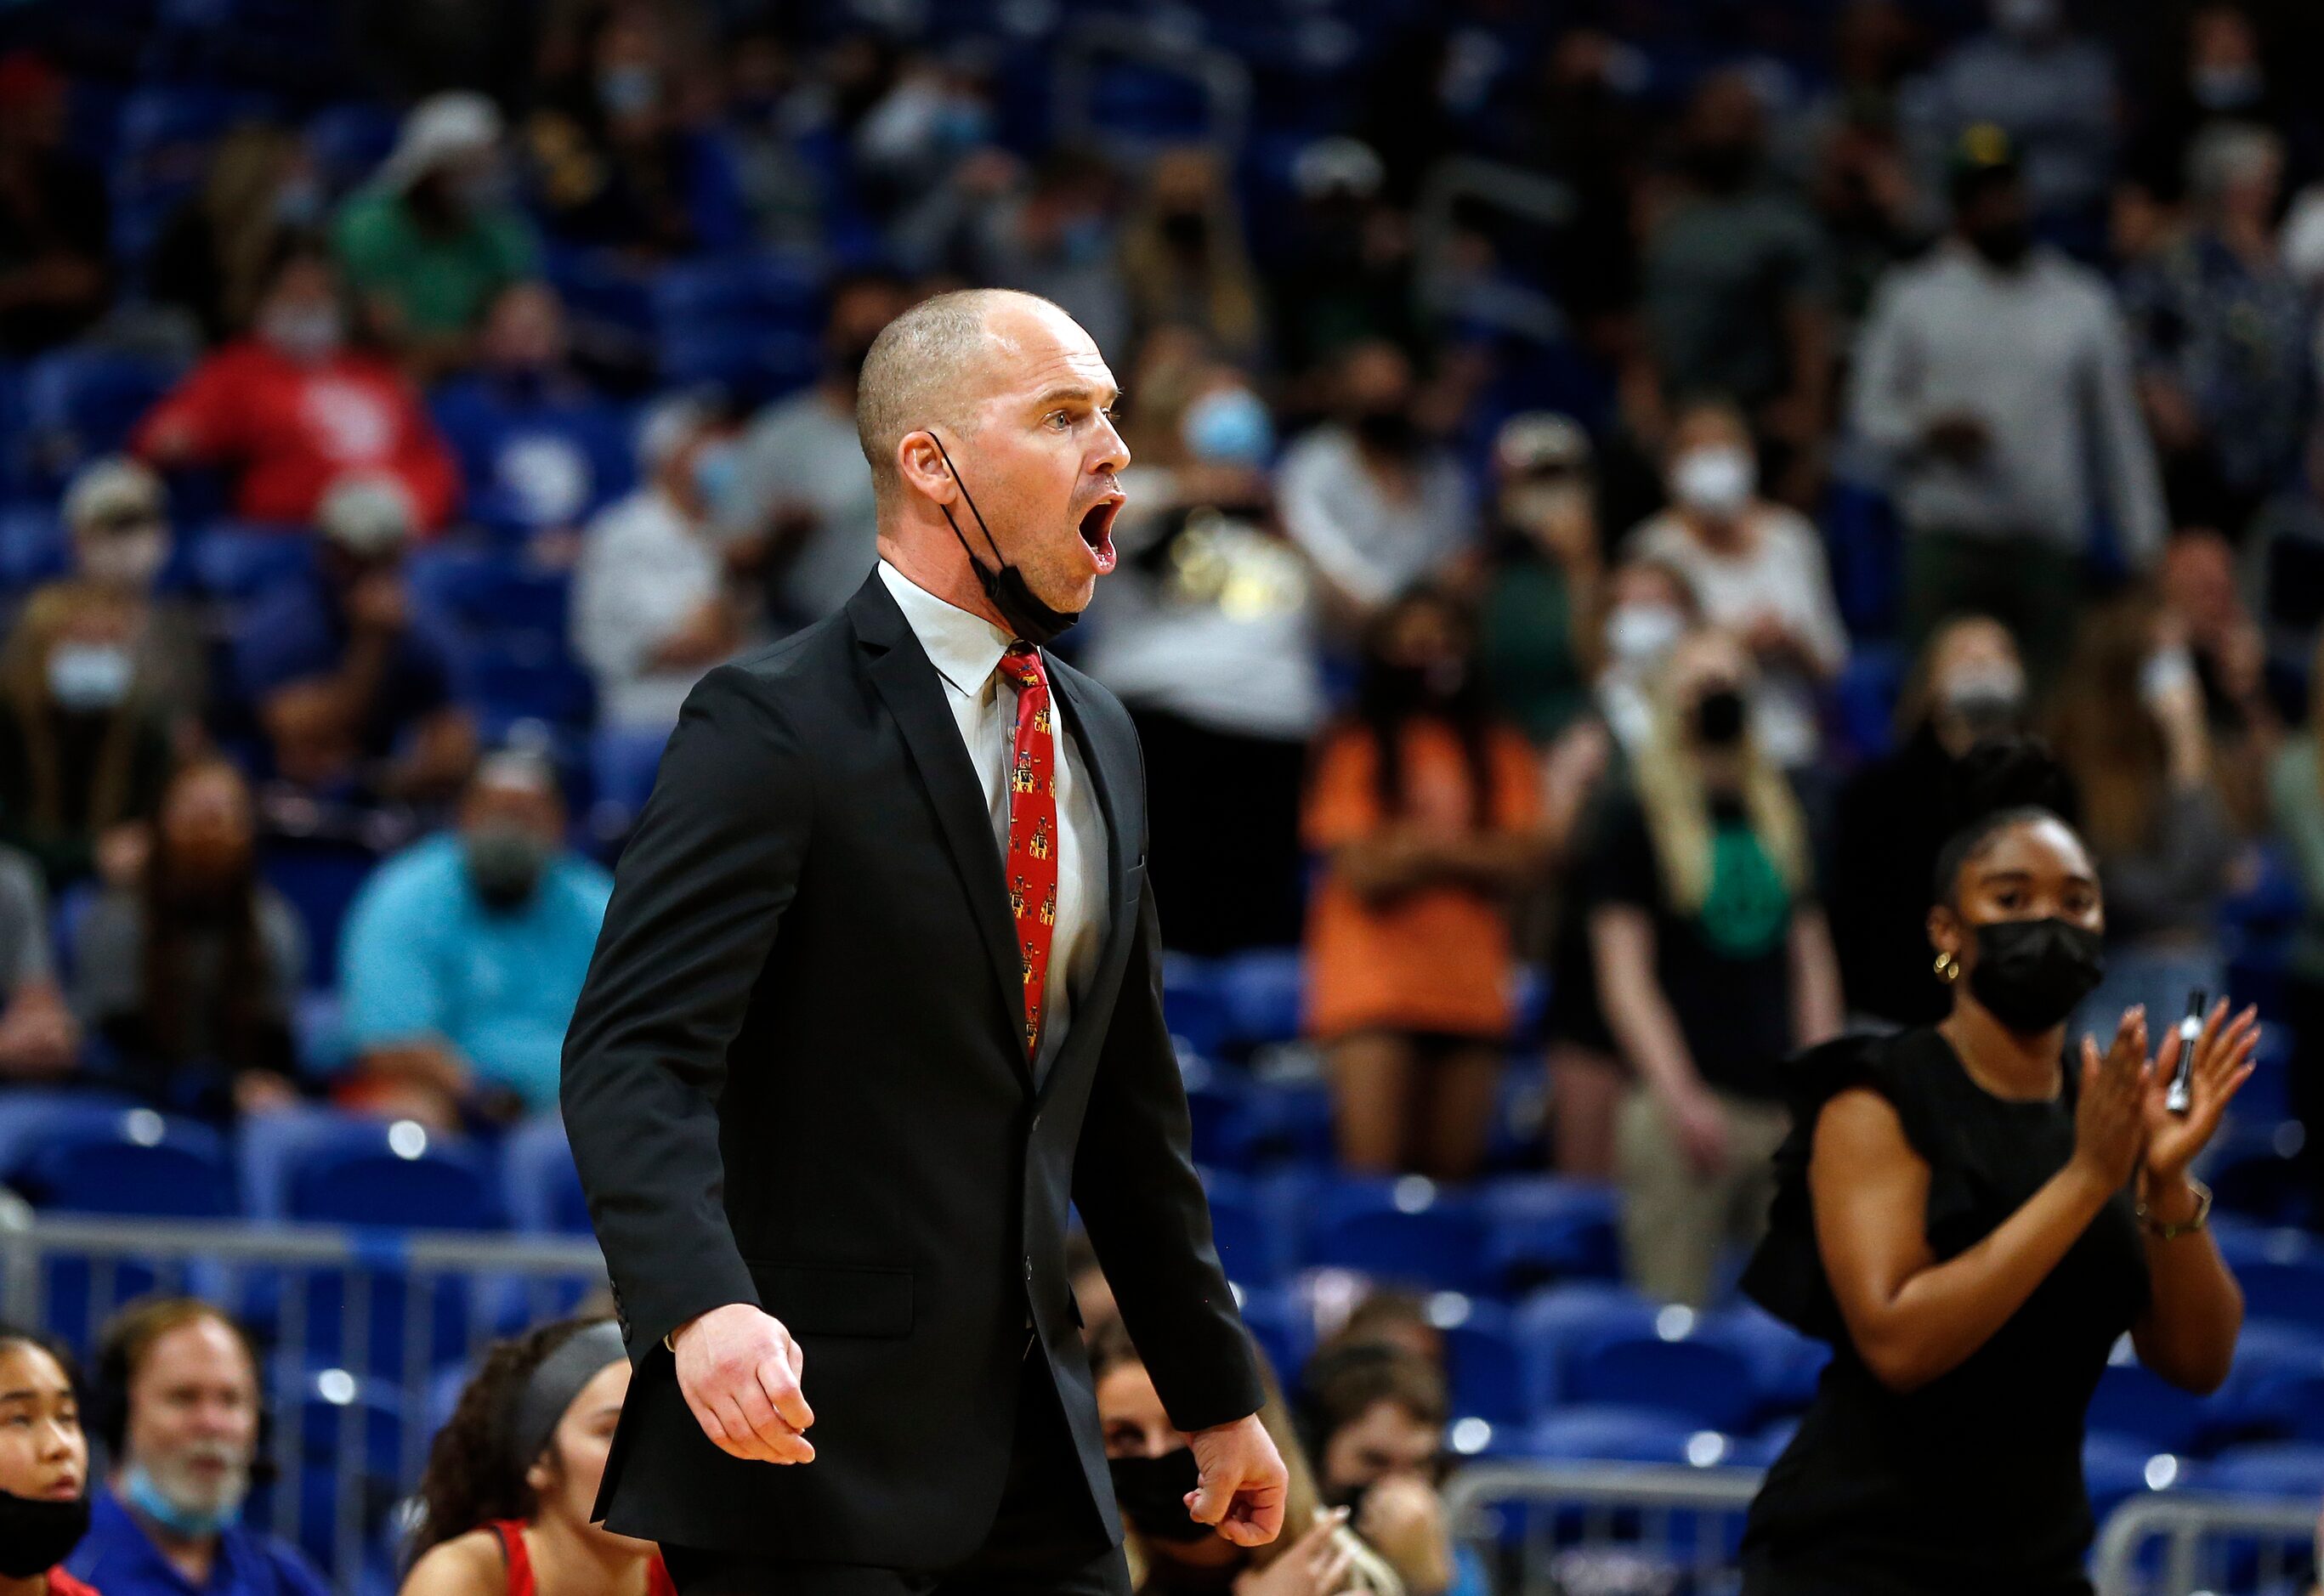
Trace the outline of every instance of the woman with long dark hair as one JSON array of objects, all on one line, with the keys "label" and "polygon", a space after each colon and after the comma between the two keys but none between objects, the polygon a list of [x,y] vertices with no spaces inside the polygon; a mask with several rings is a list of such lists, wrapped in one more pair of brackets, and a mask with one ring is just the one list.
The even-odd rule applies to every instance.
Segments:
[{"label": "woman with long dark hair", "polygon": [[2208,1393],[2228,1373],[2243,1301],[2206,1228],[2209,1195],[2188,1172],[2250,1070],[2255,1015],[2213,1005],[2193,1041],[2191,1106],[2174,1114],[2167,1098],[2179,1046],[2150,1054],[2150,1030],[2168,1036],[2174,1017],[2126,1010],[2106,1047],[2086,1033],[2069,1064],[2068,1019],[2101,978],[2106,908],[2089,847],[2057,811],[2061,782],[2038,748],[2009,743],[1970,755],[1969,816],[1941,850],[1927,933],[1951,1008],[1936,1026],[1830,1043],[1794,1063],[1794,1128],[1781,1149],[1771,1228],[1743,1283],[1760,1304],[1835,1349],[1812,1407],[1755,1501],[1744,1544],[1746,1596],[1808,1596],[1822,1592],[2088,1592],[2081,1563],[2094,1527],[2080,1464],[2089,1402],[2117,1339],[2127,1331],[2142,1361],[2173,1386]]},{"label": "woman with long dark hair", "polygon": [[41,1333],[0,1324],[0,1596],[97,1596],[93,1588],[67,1573],[60,1564],[88,1532],[91,1508],[88,1441],[81,1421],[83,1389],[77,1366],[63,1344]]},{"label": "woman with long dark hair", "polygon": [[304,937],[294,909],[254,872],[253,798],[243,774],[222,758],[203,758],[178,771],[165,790],[142,880],[134,888],[113,889],[92,904],[79,925],[74,964],[75,1003],[88,1024],[111,1044],[125,1082],[164,1106],[217,1118],[281,1105],[295,1097],[291,1020],[304,966]]},{"label": "woman with long dark hair", "polygon": [[435,1439],[420,1490],[423,1511],[401,1596],[676,1596],[672,1582],[653,1544],[613,1533],[592,1520],[593,1508],[632,1372],[624,1345],[613,1320],[561,1320],[493,1345]]},{"label": "woman with long dark hair", "polygon": [[1324,857],[1309,918],[1310,1031],[1323,1043],[1333,1080],[1341,1156],[1355,1170],[1414,1168],[1447,1178],[1469,1175],[1482,1158],[1500,1056],[1513,1025],[1514,966],[1505,900],[1537,859],[1538,775],[1524,737],[1489,713],[1475,666],[1475,632],[1465,609],[1443,591],[1420,587],[1392,602],[1368,628],[1355,713],[1326,735],[1317,756],[1304,821],[1307,844]]}]

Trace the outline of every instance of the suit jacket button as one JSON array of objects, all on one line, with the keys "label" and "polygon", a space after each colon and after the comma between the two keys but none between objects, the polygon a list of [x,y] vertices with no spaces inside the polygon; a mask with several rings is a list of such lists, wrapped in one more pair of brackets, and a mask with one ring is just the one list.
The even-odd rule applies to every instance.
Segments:
[{"label": "suit jacket button", "polygon": [[1034,1279],[1034,1269],[1033,1261],[1028,1252],[1023,1259],[1025,1278],[1028,1283]]}]

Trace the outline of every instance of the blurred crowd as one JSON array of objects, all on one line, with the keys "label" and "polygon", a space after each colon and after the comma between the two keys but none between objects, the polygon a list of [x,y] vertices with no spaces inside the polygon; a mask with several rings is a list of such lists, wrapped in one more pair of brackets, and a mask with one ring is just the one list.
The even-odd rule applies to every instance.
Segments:
[{"label": "blurred crowd", "polygon": [[[1330,1084],[1342,1165],[1461,1180],[1483,1167],[1513,1049],[1547,1074],[1543,1163],[1622,1186],[1630,1271],[1661,1298],[1707,1301],[1721,1252],[1763,1214],[1783,1058],[1847,1027],[1920,1023],[1941,1007],[1922,928],[1959,759],[1996,732],[2043,731],[2070,767],[2106,879],[2110,973],[2091,1010],[2168,1011],[2255,968],[2233,917],[2273,901],[2285,927],[2264,993],[2288,1035],[2324,1038],[2324,765],[2308,691],[2324,607],[2324,147],[2312,15],[2258,0],[2201,0],[2137,19],[2052,0],[1552,8],[1494,0],[1395,6],[1257,76],[1256,131],[1149,104],[1187,23],[1130,7],[1127,77],[1051,75],[1047,8],[915,30],[912,7],[615,2],[348,11],[371,81],[178,104],[196,131],[137,145],[175,174],[98,165],[87,128],[122,98],[121,68],[24,19],[0,56],[0,354],[11,364],[1,560],[14,575],[0,685],[0,1078],[98,1084],[219,1121],[304,1099],[479,1130],[555,1107],[560,1044],[641,779],[692,683],[710,666],[831,614],[872,569],[874,508],[853,422],[856,368],[888,319],[942,287],[1000,283],[1051,296],[1091,329],[1127,391],[1122,564],[1065,647],[1130,706],[1145,746],[1165,942],[1193,961],[1303,946],[1306,1038]],[[42,418],[111,415],[103,373],[167,373],[127,413],[61,438]],[[2318,1066],[2292,1056],[2290,1108],[2316,1115]]]}]

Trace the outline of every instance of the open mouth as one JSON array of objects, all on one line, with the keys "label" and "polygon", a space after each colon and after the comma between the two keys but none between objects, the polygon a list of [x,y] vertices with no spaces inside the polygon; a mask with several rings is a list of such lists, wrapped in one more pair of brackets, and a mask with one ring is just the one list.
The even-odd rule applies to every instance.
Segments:
[{"label": "open mouth", "polygon": [[1124,501],[1118,493],[1097,501],[1084,513],[1079,522],[1079,532],[1085,545],[1090,549],[1101,575],[1114,567],[1116,557],[1111,536],[1111,528]]}]

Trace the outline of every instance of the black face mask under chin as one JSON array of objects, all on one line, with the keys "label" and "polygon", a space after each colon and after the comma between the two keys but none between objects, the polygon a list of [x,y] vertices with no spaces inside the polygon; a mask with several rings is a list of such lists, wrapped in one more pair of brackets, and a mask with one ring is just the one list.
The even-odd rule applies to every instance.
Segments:
[{"label": "black face mask under chin", "polygon": [[[940,506],[979,579],[982,591],[1018,637],[1038,647],[1046,646],[1072,627],[1080,619],[1080,613],[1053,609],[1032,592],[1018,565],[1001,562],[996,570],[977,558],[947,504]],[[998,546],[942,442],[931,432],[942,456],[998,562],[1001,558]]]},{"label": "black face mask under chin", "polygon": [[85,1536],[90,1519],[90,1499],[86,1490],[79,1497],[65,1500],[22,1497],[0,1490],[0,1575],[11,1579],[28,1579],[46,1573],[62,1562]]},{"label": "black face mask under chin", "polygon": [[1130,1525],[1139,1535],[1156,1541],[1193,1544],[1214,1533],[1212,1528],[1191,1518],[1184,1497],[1199,1487],[1199,1470],[1190,1448],[1181,1447],[1155,1457],[1119,1457],[1108,1461],[1118,1505]]},{"label": "black face mask under chin", "polygon": [[1976,959],[1968,977],[1971,994],[2004,1026],[2021,1036],[2035,1036],[2066,1021],[2082,1000],[2099,984],[2104,970],[2103,946],[2099,934],[2060,918],[1971,924],[1969,927],[1975,939]]}]

